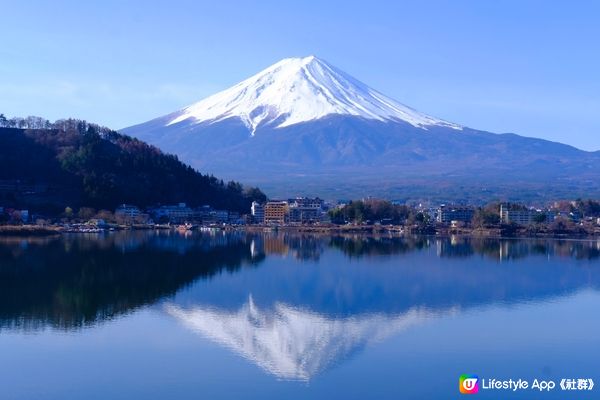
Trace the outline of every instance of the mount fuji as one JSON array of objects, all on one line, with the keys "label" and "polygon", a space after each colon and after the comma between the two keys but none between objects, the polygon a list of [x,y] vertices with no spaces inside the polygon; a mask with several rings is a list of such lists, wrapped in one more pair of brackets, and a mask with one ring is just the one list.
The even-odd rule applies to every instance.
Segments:
[{"label": "mount fuji", "polygon": [[280,128],[316,120],[332,115],[345,115],[380,121],[404,121],[416,127],[425,128],[432,125],[447,126],[460,130],[460,127],[418,112],[385,96],[325,62],[313,56],[302,58],[292,58],[283,60],[233,87],[190,106],[178,113],[176,117],[169,121],[169,125],[192,119],[197,123],[205,121],[218,122],[233,117],[239,118],[253,134],[260,126],[270,126]]},{"label": "mount fuji", "polygon": [[362,197],[369,195],[399,199],[464,200],[486,200],[497,198],[527,200],[600,195],[600,152],[586,152],[564,144],[510,134],[495,134],[469,128],[425,114],[392,99],[315,56],[285,59],[232,87],[175,112],[122,130],[126,134],[139,138],[177,156],[201,171],[259,186],[271,196],[316,195],[332,198]]}]

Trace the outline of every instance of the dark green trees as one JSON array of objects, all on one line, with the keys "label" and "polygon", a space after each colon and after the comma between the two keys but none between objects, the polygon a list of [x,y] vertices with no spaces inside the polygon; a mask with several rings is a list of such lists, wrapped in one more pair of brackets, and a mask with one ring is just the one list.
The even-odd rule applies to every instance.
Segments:
[{"label": "dark green trees", "polygon": [[[237,182],[224,183],[213,176],[204,175],[179,161],[176,156],[165,154],[156,148],[138,140],[85,121],[69,119],[57,121],[50,125],[51,129],[18,129],[0,128],[0,180],[16,185],[47,188],[28,196],[15,189],[14,205],[26,207],[43,207],[54,204],[54,208],[61,210],[68,205],[72,207],[88,206],[100,209],[112,209],[120,203],[130,203],[143,207],[158,204],[169,204],[185,202],[192,206],[208,204],[216,208],[247,212],[253,200],[264,201],[266,196],[257,188],[246,188]],[[29,119],[32,123],[44,125],[43,119]]]}]

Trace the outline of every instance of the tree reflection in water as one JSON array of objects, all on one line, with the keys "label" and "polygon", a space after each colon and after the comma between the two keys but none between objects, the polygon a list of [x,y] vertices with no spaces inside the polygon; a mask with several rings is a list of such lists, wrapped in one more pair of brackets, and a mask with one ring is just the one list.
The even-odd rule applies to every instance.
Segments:
[{"label": "tree reflection in water", "polygon": [[[22,329],[33,330],[47,326],[62,329],[75,329],[107,320],[170,297],[199,280],[207,280],[224,273],[237,274],[243,267],[256,267],[271,256],[287,257],[297,262],[318,263],[327,252],[342,254],[352,260],[393,257],[399,260],[410,255],[433,254],[437,259],[483,259],[488,261],[474,276],[472,266],[457,264],[441,269],[429,260],[417,269],[400,265],[393,271],[380,272],[361,270],[361,278],[327,265],[320,265],[316,278],[299,275],[283,284],[268,289],[250,284],[242,291],[254,294],[261,307],[274,309],[276,302],[322,315],[338,315],[353,316],[376,313],[401,315],[417,308],[432,312],[477,304],[558,295],[586,286],[598,288],[598,272],[596,268],[583,270],[572,263],[582,260],[597,260],[600,256],[600,241],[577,241],[544,239],[516,240],[422,237],[366,236],[355,235],[345,236],[270,233],[256,234],[237,232],[183,236],[173,232],[139,231],[97,235],[66,235],[54,238],[0,238],[0,329]],[[529,258],[565,259],[550,268],[512,268],[501,267],[502,262]],[[223,288],[223,294],[241,292],[239,287]],[[303,291],[288,289],[303,284]],[[347,293],[339,292],[343,284]],[[217,302],[208,306],[220,308]]]}]

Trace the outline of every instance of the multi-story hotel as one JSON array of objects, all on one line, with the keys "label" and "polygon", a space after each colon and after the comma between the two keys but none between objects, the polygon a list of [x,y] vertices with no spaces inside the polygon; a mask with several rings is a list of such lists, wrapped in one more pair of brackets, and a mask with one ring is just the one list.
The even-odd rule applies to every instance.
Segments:
[{"label": "multi-story hotel", "polygon": [[472,220],[474,213],[474,208],[466,206],[449,206],[443,205],[438,208],[437,213],[437,222],[448,224],[453,221],[468,222]]},{"label": "multi-story hotel", "polygon": [[181,223],[190,221],[193,217],[194,213],[191,208],[187,207],[186,203],[180,203],[177,205],[170,205],[162,206],[158,208],[152,210],[152,214],[158,219],[162,217],[166,217],[170,222],[175,223]]},{"label": "multi-story hotel", "polygon": [[286,222],[286,218],[288,214],[288,203],[285,201],[268,201],[264,207],[264,224],[283,224]]},{"label": "multi-story hotel", "polygon": [[528,209],[511,210],[506,204],[501,204],[500,209],[500,218],[502,223],[514,223],[520,225],[529,225],[535,223],[537,218],[544,215],[543,221],[547,223],[553,221],[556,215],[556,213],[549,211],[544,210]]},{"label": "multi-story hotel", "polygon": [[299,197],[299,198],[288,200],[289,212],[288,222],[293,223],[312,223],[321,221],[322,217],[323,207],[324,201],[318,198]]}]

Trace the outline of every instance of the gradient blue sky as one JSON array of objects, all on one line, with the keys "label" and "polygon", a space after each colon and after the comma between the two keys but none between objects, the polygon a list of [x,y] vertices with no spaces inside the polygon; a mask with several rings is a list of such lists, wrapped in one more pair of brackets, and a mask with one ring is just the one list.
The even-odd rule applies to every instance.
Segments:
[{"label": "gradient blue sky", "polygon": [[68,116],[86,119],[118,129],[166,114],[234,84],[285,57],[315,54],[386,94],[423,112],[471,127],[496,132],[512,132],[564,142],[588,150],[600,150],[600,2],[498,1],[309,1],[295,2],[163,1],[22,1],[3,2],[0,11],[0,112],[13,116],[40,115],[52,120]]}]

